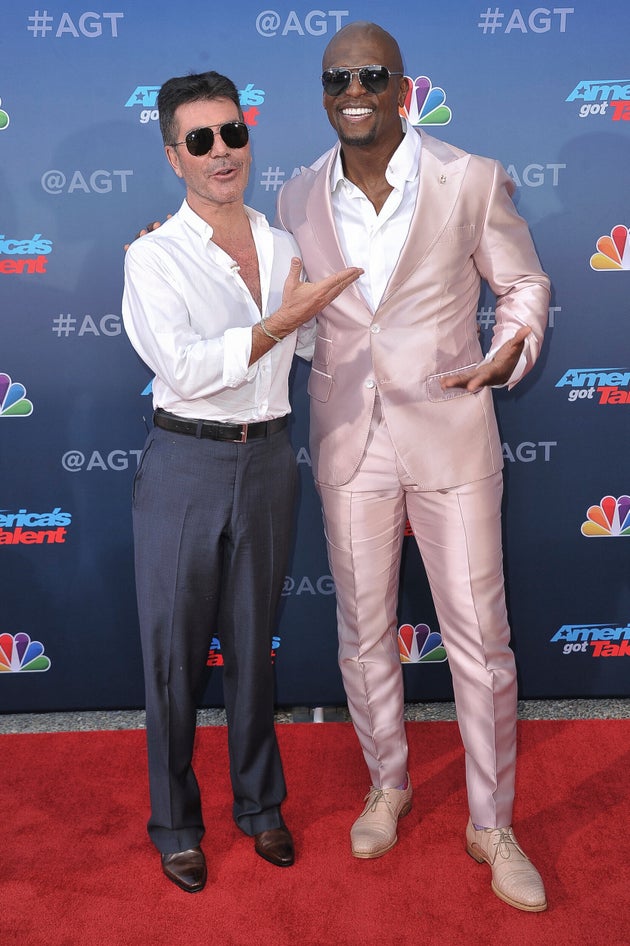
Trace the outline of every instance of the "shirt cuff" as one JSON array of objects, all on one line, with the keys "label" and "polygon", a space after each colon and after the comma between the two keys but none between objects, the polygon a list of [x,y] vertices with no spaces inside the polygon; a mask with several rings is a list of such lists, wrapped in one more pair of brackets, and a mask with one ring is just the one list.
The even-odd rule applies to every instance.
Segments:
[{"label": "shirt cuff", "polygon": [[251,381],[257,374],[257,363],[249,367],[252,345],[252,327],[240,327],[226,330],[223,339],[224,350],[223,373],[223,384],[228,387],[237,387],[245,381]]},{"label": "shirt cuff", "polygon": [[[507,381],[501,384],[497,384],[490,386],[494,389],[511,388],[518,383],[527,371],[528,361],[527,355],[529,344],[529,338],[525,337],[524,346],[520,356],[511,375]],[[500,346],[491,347],[484,359],[484,363],[491,361],[498,350]]]}]

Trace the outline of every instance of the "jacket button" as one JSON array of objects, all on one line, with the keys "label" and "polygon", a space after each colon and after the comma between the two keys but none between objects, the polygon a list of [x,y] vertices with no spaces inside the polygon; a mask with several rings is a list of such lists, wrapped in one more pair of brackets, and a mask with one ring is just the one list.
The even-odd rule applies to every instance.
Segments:
[{"label": "jacket button", "polygon": [[365,383],[365,387],[369,389],[373,389],[376,385],[376,382],[372,379],[368,379]]},{"label": "jacket button", "polygon": [[378,324],[375,324],[371,325],[370,330],[372,334],[376,334],[380,333],[381,329],[379,325]]}]

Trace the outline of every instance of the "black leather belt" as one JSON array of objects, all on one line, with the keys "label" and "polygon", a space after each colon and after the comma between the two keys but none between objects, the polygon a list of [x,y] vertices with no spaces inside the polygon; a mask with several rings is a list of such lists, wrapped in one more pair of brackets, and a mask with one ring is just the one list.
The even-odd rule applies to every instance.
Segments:
[{"label": "black leather belt", "polygon": [[221,441],[244,443],[252,439],[260,439],[279,431],[286,427],[288,422],[287,416],[267,421],[241,424],[202,420],[190,420],[179,417],[158,408],[154,413],[153,420],[155,425],[168,431]]}]

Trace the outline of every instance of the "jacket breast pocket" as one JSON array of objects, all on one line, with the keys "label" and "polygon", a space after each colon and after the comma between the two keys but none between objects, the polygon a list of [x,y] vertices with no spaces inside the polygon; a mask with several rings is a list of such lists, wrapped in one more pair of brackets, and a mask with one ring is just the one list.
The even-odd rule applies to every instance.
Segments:
[{"label": "jacket breast pocket", "polygon": [[475,239],[476,228],[474,224],[468,225],[447,227],[443,230],[438,239],[437,243],[455,244],[471,242]]},{"label": "jacket breast pocket", "polygon": [[313,367],[312,366],[307,386],[308,394],[313,398],[321,402],[326,402],[329,397],[333,380],[332,376]]},{"label": "jacket breast pocket", "polygon": [[468,391],[464,388],[448,388],[444,389],[440,383],[442,379],[474,369],[478,363],[473,364],[462,366],[452,370],[429,376],[426,383],[427,389],[427,397],[430,402],[437,402],[449,400],[460,397],[478,393]]}]

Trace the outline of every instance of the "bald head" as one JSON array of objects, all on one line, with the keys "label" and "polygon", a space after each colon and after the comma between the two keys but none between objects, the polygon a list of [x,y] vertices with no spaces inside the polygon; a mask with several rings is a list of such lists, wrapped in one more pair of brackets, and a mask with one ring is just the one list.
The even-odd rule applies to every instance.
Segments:
[{"label": "bald head", "polygon": [[[365,21],[357,21],[348,24],[335,34],[328,44],[323,55],[322,64],[323,70],[340,65],[353,66],[361,64],[376,63],[386,65],[392,71],[403,72],[402,57],[398,43],[393,36],[377,24]],[[368,50],[374,50],[375,58],[369,58]]]}]

